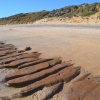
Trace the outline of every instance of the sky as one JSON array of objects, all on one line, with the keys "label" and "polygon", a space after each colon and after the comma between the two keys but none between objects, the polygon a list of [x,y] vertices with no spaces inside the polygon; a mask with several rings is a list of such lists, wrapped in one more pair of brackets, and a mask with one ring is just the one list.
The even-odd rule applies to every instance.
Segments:
[{"label": "sky", "polygon": [[77,5],[85,3],[90,3],[88,4],[96,2],[100,2],[100,0],[0,0],[0,18],[5,17],[7,17],[15,14],[22,13],[34,12],[43,10],[47,10],[49,11],[54,9],[58,9],[66,6],[73,5]]}]

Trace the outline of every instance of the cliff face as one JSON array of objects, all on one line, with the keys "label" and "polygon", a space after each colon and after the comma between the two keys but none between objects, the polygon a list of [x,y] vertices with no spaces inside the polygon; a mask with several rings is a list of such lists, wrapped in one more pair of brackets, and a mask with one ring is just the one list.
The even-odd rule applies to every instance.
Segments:
[{"label": "cliff face", "polygon": [[87,20],[87,19],[92,20],[96,20],[98,22],[100,19],[100,3],[95,3],[91,4],[83,4],[76,6],[77,5],[68,6],[58,9],[50,11],[45,11],[45,10],[38,12],[26,13],[22,13],[15,15],[3,18],[0,19],[0,23],[1,25],[8,24],[21,24],[32,23],[38,20],[46,18],[59,18],[59,17],[65,20],[68,19],[69,21],[69,19],[73,21],[71,22],[77,22],[77,18],[79,19],[80,17],[80,21],[78,22],[81,22]]}]

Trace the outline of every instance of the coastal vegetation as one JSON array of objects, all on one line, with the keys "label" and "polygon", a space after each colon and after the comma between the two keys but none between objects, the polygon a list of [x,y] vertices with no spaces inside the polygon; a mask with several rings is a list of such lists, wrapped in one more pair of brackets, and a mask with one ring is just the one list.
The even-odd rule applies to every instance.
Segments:
[{"label": "coastal vegetation", "polygon": [[67,6],[59,9],[55,9],[51,11],[41,10],[43,11],[36,12],[26,13],[22,13],[18,14],[3,18],[0,18],[0,25],[11,24],[21,24],[32,23],[36,21],[44,18],[59,17],[65,18],[80,17],[78,16],[84,17],[88,17],[100,11],[100,3],[87,4],[83,3],[85,4],[77,5]]}]

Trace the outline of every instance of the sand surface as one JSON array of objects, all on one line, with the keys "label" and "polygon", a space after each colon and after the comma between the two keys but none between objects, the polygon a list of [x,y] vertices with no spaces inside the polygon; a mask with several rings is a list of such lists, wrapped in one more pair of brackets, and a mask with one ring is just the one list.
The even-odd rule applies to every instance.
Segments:
[{"label": "sand surface", "polygon": [[[6,43],[10,43],[15,45],[18,49],[22,49],[28,46],[32,47],[32,51],[38,51],[42,53],[41,57],[45,58],[54,57],[58,57],[58,56],[62,57],[63,61],[67,61],[70,60],[77,65],[82,67],[82,72],[89,72],[96,76],[96,75],[100,75],[100,24],[33,24],[29,24],[27,25],[12,25],[0,26],[0,41],[5,41]],[[0,95],[1,96],[7,94],[9,95],[11,93],[5,91],[10,90],[10,89],[6,87],[2,90],[1,88]],[[13,93],[16,92],[13,88]],[[0,70],[1,72],[0,71],[1,75],[2,70]],[[0,86],[3,88],[3,87],[1,84]]]}]

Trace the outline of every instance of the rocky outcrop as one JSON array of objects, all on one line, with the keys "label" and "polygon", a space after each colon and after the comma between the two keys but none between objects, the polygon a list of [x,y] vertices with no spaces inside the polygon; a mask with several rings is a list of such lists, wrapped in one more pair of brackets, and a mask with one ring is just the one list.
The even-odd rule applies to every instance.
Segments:
[{"label": "rocky outcrop", "polygon": [[[58,92],[62,94],[60,95],[58,95],[56,99],[57,100],[99,100],[100,98],[100,77],[95,77],[88,73],[81,75],[81,66],[77,67],[72,64],[73,63],[69,61],[65,62],[62,62],[61,58],[46,58],[48,59],[39,58],[39,57],[41,53],[36,52],[28,53],[22,52],[18,53],[17,51],[19,50],[15,49],[15,46],[3,43],[4,42],[0,42],[0,50],[1,48],[0,54],[4,54],[0,56],[0,68],[16,68],[16,70],[5,77],[4,79],[7,85],[8,86],[20,88],[22,88],[20,92],[10,95],[11,96],[0,97],[0,100],[10,100],[18,98],[26,97],[27,96],[32,95],[33,100],[48,100],[52,98],[52,100],[56,100],[53,98],[52,97]],[[65,91],[61,93],[61,91],[64,87],[64,84],[68,84],[66,83],[70,84],[68,88],[64,90]],[[10,53],[6,53],[10,50],[15,50],[17,52]],[[26,48],[26,51],[30,49],[31,48]],[[7,50],[11,47],[12,47],[12,49]]]},{"label": "rocky outcrop", "polygon": [[69,82],[70,81],[78,75],[79,75],[80,71],[80,68],[79,68],[70,67],[66,68],[62,70],[55,74],[49,76],[39,81],[37,81],[34,83],[25,87],[24,90],[23,88],[21,92],[20,90],[20,94],[22,94],[24,96],[30,94],[32,91],[34,94],[34,91],[39,89],[42,88],[47,85],[51,85],[56,84],[60,82]]},{"label": "rocky outcrop", "polygon": [[33,100],[47,100],[51,98],[52,96],[58,92],[59,92],[60,88],[62,88],[62,85],[64,84],[60,83],[56,83],[58,84],[53,84],[55,85],[45,87],[41,90],[33,94],[33,97],[32,95]]},{"label": "rocky outcrop", "polygon": [[13,50],[3,50],[5,51],[0,51],[0,58],[2,56],[6,56],[7,54],[11,54],[17,51]]},{"label": "rocky outcrop", "polygon": [[20,69],[31,66],[41,63],[46,62],[52,60],[53,60],[53,58],[50,58],[46,59],[40,59],[36,61],[23,64],[19,66],[18,65],[18,69]]},{"label": "rocky outcrop", "polygon": [[0,97],[0,100],[12,100],[7,96],[3,97]]},{"label": "rocky outcrop", "polygon": [[91,76],[84,76],[80,78],[72,84],[68,90],[66,90],[66,91],[62,96],[57,98],[56,100],[67,100],[65,99],[70,100],[99,100],[100,98],[100,77],[94,77],[90,75]]},{"label": "rocky outcrop", "polygon": [[31,50],[31,47],[27,47],[23,50],[18,50],[18,53],[20,53]]},{"label": "rocky outcrop", "polygon": [[17,56],[8,58],[1,60],[0,61],[2,63],[7,64],[16,60],[24,59],[25,58],[29,58],[33,57],[34,58],[38,58],[40,54],[41,53],[29,53],[25,54],[24,52],[24,54]]},{"label": "rocky outcrop", "polygon": [[[13,79],[7,82],[8,85],[12,86],[16,86],[25,84],[29,84],[44,78],[51,75],[51,74],[55,73],[60,70],[66,67],[69,67],[70,65],[71,64],[63,63],[61,64],[55,65],[55,66],[48,69],[45,69],[42,71],[32,74],[25,76],[21,76],[23,77]],[[44,64],[44,66],[45,66],[45,65]]]},{"label": "rocky outcrop", "polygon": [[19,77],[31,74],[35,73],[48,68],[54,66],[56,64],[57,64],[61,63],[61,59],[55,59],[53,60],[39,64],[32,66],[30,66],[26,68],[21,69],[11,74],[6,76],[5,79],[5,80],[9,80],[10,79]]},{"label": "rocky outcrop", "polygon": [[35,58],[31,57],[29,58],[19,59],[12,62],[8,64],[3,65],[4,68],[17,68],[18,66],[23,64],[29,62],[35,61],[41,59],[39,58]]}]

